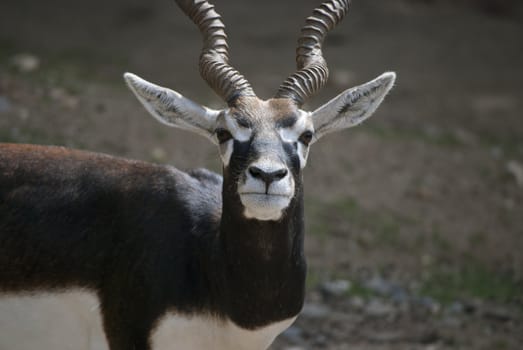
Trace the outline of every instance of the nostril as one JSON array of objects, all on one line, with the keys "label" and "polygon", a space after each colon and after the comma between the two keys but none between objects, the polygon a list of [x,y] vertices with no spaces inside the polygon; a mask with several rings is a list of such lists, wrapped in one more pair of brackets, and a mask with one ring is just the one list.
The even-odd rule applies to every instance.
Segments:
[{"label": "nostril", "polygon": [[287,175],[288,171],[287,169],[281,169],[279,170],[274,172],[273,175],[275,179],[280,180],[284,178]]},{"label": "nostril", "polygon": [[275,171],[269,172],[267,172],[255,166],[249,166],[248,171],[253,178],[256,179],[263,181],[268,187],[273,181],[278,181],[286,177],[288,173],[288,170],[284,168]]},{"label": "nostril", "polygon": [[249,172],[254,178],[258,178],[262,177],[263,171],[259,168],[255,166],[251,166],[250,168],[249,166]]}]

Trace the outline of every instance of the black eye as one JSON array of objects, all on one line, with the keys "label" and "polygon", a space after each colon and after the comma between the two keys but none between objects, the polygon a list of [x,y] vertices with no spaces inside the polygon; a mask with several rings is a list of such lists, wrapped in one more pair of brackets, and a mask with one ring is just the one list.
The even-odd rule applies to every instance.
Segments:
[{"label": "black eye", "polygon": [[313,136],[313,135],[312,131],[305,131],[300,135],[299,140],[301,143],[307,146],[309,145],[312,140]]},{"label": "black eye", "polygon": [[232,139],[232,135],[231,134],[228,130],[221,128],[220,128],[215,131],[218,140],[220,144],[221,144],[228,141],[228,140]]}]

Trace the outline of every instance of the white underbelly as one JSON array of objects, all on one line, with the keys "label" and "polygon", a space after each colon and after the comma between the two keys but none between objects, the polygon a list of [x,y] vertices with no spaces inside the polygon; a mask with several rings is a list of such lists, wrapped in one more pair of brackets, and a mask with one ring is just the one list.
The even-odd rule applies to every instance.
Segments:
[{"label": "white underbelly", "polygon": [[[45,293],[20,296],[8,295],[0,295],[0,350],[109,350],[103,330],[98,298],[94,293],[83,291],[68,292],[49,294]],[[230,321],[219,321],[213,318],[195,316],[191,318],[169,313],[158,322],[150,337],[152,350],[197,350],[201,349],[220,350],[262,350],[267,349],[275,337],[291,325],[295,318],[276,323],[253,331],[241,329]]]},{"label": "white underbelly", "polygon": [[102,329],[98,298],[92,293],[81,291],[50,294],[38,294],[21,296],[5,295],[0,295],[0,350],[107,350],[108,348],[105,336]]},{"label": "white underbelly", "polygon": [[268,348],[278,334],[282,332],[293,323],[296,317],[272,324],[256,330],[246,330],[239,327],[230,321],[221,321],[213,318],[200,316],[187,317],[177,315],[174,313],[167,315],[161,319],[158,326],[152,334],[151,338],[152,350],[184,349],[237,350],[264,350]]}]

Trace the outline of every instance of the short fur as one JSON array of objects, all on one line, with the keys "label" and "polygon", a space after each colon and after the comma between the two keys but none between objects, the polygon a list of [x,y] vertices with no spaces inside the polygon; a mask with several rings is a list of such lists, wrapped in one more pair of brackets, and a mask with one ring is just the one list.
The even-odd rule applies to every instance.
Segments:
[{"label": "short fur", "polygon": [[[306,65],[283,84],[286,93],[266,101],[257,98],[245,79],[224,61],[227,51],[220,17],[206,0],[177,0],[179,4],[205,35],[201,72],[214,89],[225,98],[229,108],[214,110],[202,106],[174,91],[148,82],[130,73],[124,74],[127,84],[147,110],[162,123],[200,134],[219,146],[223,163],[223,177],[203,169],[183,173],[175,168],[56,147],[0,144],[0,292],[11,293],[67,291],[79,288],[93,292],[100,300],[104,330],[111,350],[149,350],[155,328],[162,328],[161,320],[174,315],[166,324],[192,324],[193,331],[216,321],[231,331],[226,342],[239,333],[247,347],[259,349],[290,324],[302,308],[304,300],[306,266],[303,249],[304,232],[302,171],[311,145],[325,134],[359,124],[373,113],[393,86],[395,73],[386,73],[370,82],[346,91],[312,113],[300,109],[301,101],[325,82],[324,74],[315,78],[315,66]],[[321,19],[336,10],[336,24],[348,10],[349,0],[326,0],[315,14]],[[314,60],[327,70],[320,51],[315,50]],[[315,26],[313,18],[308,20],[304,35]],[[319,46],[331,25],[320,30]],[[306,76],[303,87],[288,85]],[[261,330],[258,334],[244,330]]]},{"label": "short fur", "polygon": [[[297,195],[288,216],[280,222],[258,222],[247,220],[240,215],[230,215],[220,220],[222,202],[220,197],[222,181],[220,176],[203,169],[184,174],[174,168],[56,147],[1,144],[0,150],[0,289],[5,292],[65,290],[76,287],[93,290],[100,298],[105,331],[112,350],[147,349],[149,336],[159,318],[169,309],[182,314],[207,314],[215,318],[230,319],[242,328],[254,329],[295,316],[303,304],[305,265],[303,249],[302,194]],[[231,213],[237,212],[234,185],[228,184],[224,189],[224,209]]]}]

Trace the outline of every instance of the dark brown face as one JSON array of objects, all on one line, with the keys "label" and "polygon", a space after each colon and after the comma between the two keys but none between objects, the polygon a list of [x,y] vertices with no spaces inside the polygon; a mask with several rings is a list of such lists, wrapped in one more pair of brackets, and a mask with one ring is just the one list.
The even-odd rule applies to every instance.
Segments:
[{"label": "dark brown face", "polygon": [[301,170],[305,165],[309,147],[314,131],[309,114],[300,110],[289,99],[275,99],[264,101],[250,97],[241,99],[236,106],[222,112],[218,118],[215,133],[224,167],[224,175],[225,181],[233,182],[232,186],[237,192],[244,208],[244,215],[248,218],[263,220],[278,220],[290,203],[295,194],[296,189],[301,183]]}]

